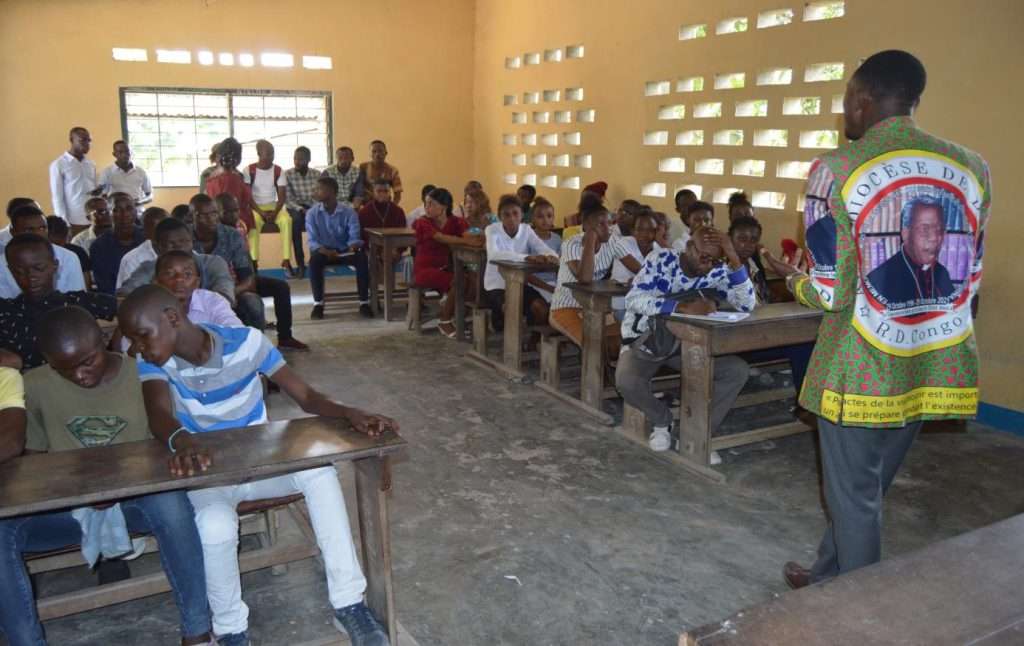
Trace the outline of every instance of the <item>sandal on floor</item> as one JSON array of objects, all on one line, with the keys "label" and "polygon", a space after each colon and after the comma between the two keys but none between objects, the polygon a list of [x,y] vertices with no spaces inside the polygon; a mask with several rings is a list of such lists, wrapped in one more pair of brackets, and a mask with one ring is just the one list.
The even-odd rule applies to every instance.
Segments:
[{"label": "sandal on floor", "polygon": [[[455,326],[451,320],[438,320],[438,331],[444,336],[453,340],[456,336],[456,330]],[[452,328],[450,332],[445,331],[441,326],[448,326]]]}]

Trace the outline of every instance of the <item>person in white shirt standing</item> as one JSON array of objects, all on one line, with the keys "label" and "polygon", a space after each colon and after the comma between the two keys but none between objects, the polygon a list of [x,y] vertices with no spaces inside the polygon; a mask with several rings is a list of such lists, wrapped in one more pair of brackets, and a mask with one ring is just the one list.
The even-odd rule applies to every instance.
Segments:
[{"label": "person in white shirt standing", "polygon": [[72,237],[89,226],[89,221],[85,211],[85,204],[89,197],[100,194],[97,184],[95,164],[86,157],[91,147],[91,136],[84,127],[76,126],[69,131],[70,148],[50,164],[49,172],[50,186],[54,213],[70,224]]},{"label": "person in white shirt standing", "polygon": [[[522,208],[518,198],[513,195],[505,195],[500,198],[498,210],[500,221],[490,225],[485,230],[486,244],[488,261],[504,260],[533,263],[545,266],[557,266],[559,258],[544,241],[540,239],[530,226],[522,223]],[[488,262],[484,276],[484,287],[486,301],[492,313],[492,324],[497,332],[503,331],[504,319],[502,315],[505,299],[505,281],[496,266]],[[546,301],[532,286],[524,285],[523,300],[528,322],[534,324],[535,313],[533,308],[536,301],[547,311]]]},{"label": "person in white shirt standing", "polygon": [[118,192],[122,192],[132,196],[135,200],[137,207],[152,201],[153,190],[146,171],[131,161],[131,150],[127,143],[122,140],[114,141],[112,153],[116,162],[102,171],[99,178],[99,184],[105,194],[109,195]]}]

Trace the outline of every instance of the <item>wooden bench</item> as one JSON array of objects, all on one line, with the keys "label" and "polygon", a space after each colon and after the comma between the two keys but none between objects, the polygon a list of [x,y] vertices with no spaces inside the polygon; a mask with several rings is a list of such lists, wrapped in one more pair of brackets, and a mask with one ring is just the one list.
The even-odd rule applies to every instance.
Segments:
[{"label": "wooden bench", "polygon": [[[214,455],[214,463],[205,473],[177,479],[168,473],[166,445],[154,440],[62,452],[25,455],[0,465],[0,519],[72,508],[167,491],[239,483],[345,462],[353,464],[363,567],[367,579],[366,602],[388,630],[392,643],[397,643],[397,622],[394,611],[387,493],[390,489],[389,456],[403,449],[406,442],[392,432],[376,439],[343,427],[338,420],[310,417],[194,436],[194,441]],[[44,620],[163,592],[169,588],[162,572],[39,601],[38,612]],[[318,553],[311,531],[299,541],[278,541],[271,547],[240,554],[239,563],[242,572],[307,558]],[[294,501],[287,508],[304,517],[304,510]],[[259,505],[241,508],[259,511]]]},{"label": "wooden bench", "polygon": [[1019,599],[1024,570],[1024,515],[1020,515],[931,545],[917,551],[889,559],[819,584],[786,593],[722,619],[681,633],[679,646],[735,646],[753,644],[790,644],[804,646],[860,646],[864,644],[966,644],[992,646],[1024,643],[1024,606]]},{"label": "wooden bench", "polygon": [[408,306],[406,315],[407,329],[418,333],[422,333],[422,312],[425,305],[428,301],[440,301],[443,296],[434,289],[413,285],[408,286]]}]

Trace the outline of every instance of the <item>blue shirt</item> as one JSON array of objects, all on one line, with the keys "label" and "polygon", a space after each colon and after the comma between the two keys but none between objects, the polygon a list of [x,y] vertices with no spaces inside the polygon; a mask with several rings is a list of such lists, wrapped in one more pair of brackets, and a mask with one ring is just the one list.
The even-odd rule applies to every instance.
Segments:
[{"label": "blue shirt", "polygon": [[212,351],[205,365],[194,365],[174,355],[161,367],[142,360],[137,361],[140,381],[160,380],[169,383],[177,419],[189,432],[196,433],[238,428],[265,423],[267,419],[260,373],[271,377],[286,364],[280,353],[260,331],[249,327],[224,327],[211,324],[201,324],[212,339]]},{"label": "blue shirt", "polygon": [[116,291],[116,280],[122,258],[130,251],[142,244],[145,240],[144,230],[140,227],[134,227],[133,238],[130,246],[123,246],[114,235],[113,231],[105,233],[95,240],[90,247],[89,254],[92,261],[92,270],[96,291],[114,295]]},{"label": "blue shirt", "polygon": [[321,247],[332,249],[338,251],[346,251],[352,245],[362,245],[361,232],[358,215],[351,207],[338,203],[333,212],[328,212],[322,203],[317,202],[306,214],[305,221],[310,253]]}]

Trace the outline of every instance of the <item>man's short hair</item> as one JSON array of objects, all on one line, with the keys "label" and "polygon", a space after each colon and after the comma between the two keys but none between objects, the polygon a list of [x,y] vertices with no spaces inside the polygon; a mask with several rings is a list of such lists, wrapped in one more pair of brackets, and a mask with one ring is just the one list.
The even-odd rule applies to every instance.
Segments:
[{"label": "man's short hair", "polygon": [[705,210],[710,212],[713,219],[714,215],[714,209],[713,205],[707,202],[701,201],[696,201],[689,206],[686,213],[687,217],[696,212],[699,211]]},{"label": "man's short hair", "polygon": [[940,200],[930,195],[921,195],[910,200],[904,204],[901,210],[901,224],[902,228],[909,228],[912,226],[913,218],[916,212],[923,208],[933,208],[937,210],[940,216],[940,221],[944,230],[946,229],[945,213]]},{"label": "man's short hair", "polygon": [[735,231],[743,229],[756,229],[759,233],[763,233],[763,229],[761,224],[755,217],[747,215],[740,215],[733,219],[730,224],[728,231],[728,235],[732,236]]},{"label": "man's short hair", "polygon": [[86,200],[84,206],[88,209],[90,204],[96,203],[98,202],[102,203],[109,208],[109,203],[107,199],[103,197],[99,196],[93,196]]},{"label": "man's short hair", "polygon": [[199,270],[198,262],[193,254],[189,252],[181,250],[172,250],[159,255],[154,266],[154,276],[158,275],[162,270],[166,264],[175,260],[184,260],[191,261],[195,266],[198,273]]},{"label": "man's short hair", "polygon": [[112,147],[116,147],[118,144],[122,144],[126,146],[128,146],[128,144],[125,140],[121,139],[120,139],[113,142]]},{"label": "man's short hair", "polygon": [[537,193],[536,189],[533,185],[527,184],[522,184],[516,191],[526,191],[530,195],[531,199],[535,197]]},{"label": "man's short hair", "polygon": [[197,193],[190,198],[189,203],[190,209],[197,211],[199,207],[211,204],[216,204],[215,199],[204,193]]},{"label": "man's short hair", "polygon": [[26,204],[14,209],[14,210],[10,215],[10,221],[13,228],[19,220],[33,217],[43,217],[44,213],[34,204]]},{"label": "man's short hair", "polygon": [[67,222],[61,217],[54,215],[46,217],[47,230],[49,235],[63,238],[68,235],[69,229]]},{"label": "man's short hair", "polygon": [[190,208],[188,204],[179,204],[172,208],[170,214],[171,218],[178,220],[183,222],[188,216],[190,212]]},{"label": "man's short hair", "polygon": [[7,203],[6,214],[9,219],[17,208],[27,205],[34,205],[36,201],[32,198],[24,197],[14,197]]},{"label": "man's short hair", "polygon": [[336,196],[340,188],[339,187],[338,183],[334,178],[327,176],[323,176],[318,179],[318,183],[331,189]]},{"label": "man's short hair", "polygon": [[9,266],[14,253],[20,248],[38,245],[45,246],[49,251],[51,257],[55,259],[56,257],[53,246],[48,239],[36,234],[29,233],[14,235],[4,250],[5,257]]},{"label": "man's short hair", "polygon": [[74,126],[69,131],[69,139],[76,133],[88,133],[88,131],[85,127],[79,126]]},{"label": "man's short hair", "polygon": [[352,148],[346,145],[345,146],[341,146],[337,149],[336,153],[339,152],[346,151],[353,155],[354,157],[354,152]]},{"label": "man's short hair", "polygon": [[302,153],[306,155],[307,157],[311,157],[311,152],[309,148],[305,146],[299,146],[295,149],[294,153]]},{"label": "man's short hair", "polygon": [[181,220],[173,217],[169,217],[162,220],[157,224],[154,230],[154,242],[159,245],[170,235],[175,232],[183,230],[188,232],[191,236],[191,229]]},{"label": "man's short hair", "polygon": [[101,346],[103,339],[102,332],[94,316],[82,307],[73,305],[53,309],[43,314],[36,324],[37,341],[40,352],[45,356],[66,348],[82,349],[86,347],[78,344],[86,341],[96,344],[92,347]]},{"label": "man's short hair", "polygon": [[144,211],[142,215],[142,220],[144,224],[155,222],[158,222],[169,217],[169,215],[167,211],[161,207],[155,206],[151,206]]},{"label": "man's short hair", "polygon": [[853,74],[853,78],[860,82],[873,99],[880,100],[890,99],[897,102],[901,108],[908,110],[917,104],[926,86],[927,78],[926,71],[921,61],[908,52],[900,50],[886,50],[872,55],[863,62]]},{"label": "man's short hair", "polygon": [[384,145],[386,149],[386,145],[385,142],[379,139],[375,139],[370,142],[371,147],[376,144]]},{"label": "man's short hair", "polygon": [[676,192],[674,198],[674,200],[677,204],[681,198],[686,197],[691,197],[695,199],[697,198],[696,193],[690,189],[684,188]]}]

